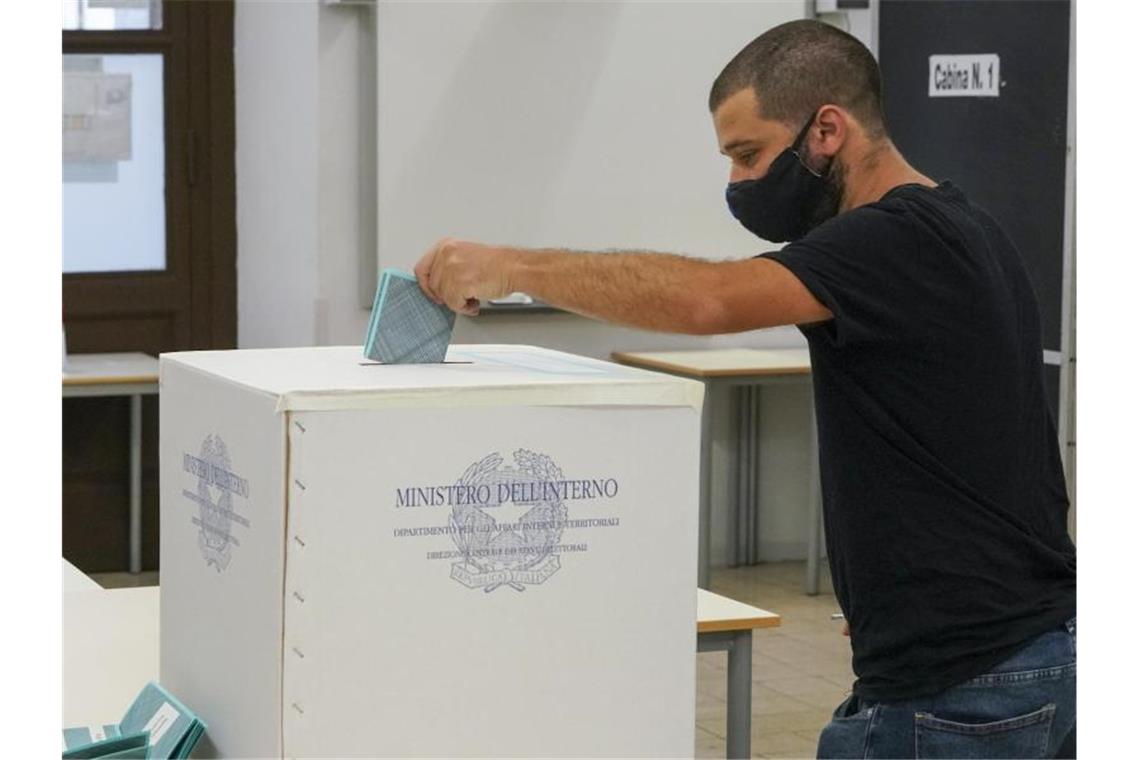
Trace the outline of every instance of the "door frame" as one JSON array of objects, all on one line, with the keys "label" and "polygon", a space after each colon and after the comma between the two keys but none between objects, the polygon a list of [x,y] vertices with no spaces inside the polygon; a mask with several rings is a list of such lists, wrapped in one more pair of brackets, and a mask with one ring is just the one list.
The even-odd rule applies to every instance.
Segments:
[{"label": "door frame", "polygon": [[166,2],[163,9],[163,30],[100,31],[63,31],[63,54],[163,53],[166,216],[166,270],[151,272],[72,273],[62,275],[64,323],[168,315],[172,323],[169,338],[157,346],[142,347],[116,343],[120,336],[96,334],[77,348],[82,351],[136,350],[146,348],[155,351],[236,347],[237,302],[234,83],[233,52],[233,0],[214,0],[200,3]]}]

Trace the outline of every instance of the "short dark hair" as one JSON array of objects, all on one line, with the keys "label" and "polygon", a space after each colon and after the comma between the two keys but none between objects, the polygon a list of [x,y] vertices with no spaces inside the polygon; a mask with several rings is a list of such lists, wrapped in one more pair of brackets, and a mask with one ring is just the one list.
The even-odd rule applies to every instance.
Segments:
[{"label": "short dark hair", "polygon": [[818,108],[829,103],[841,106],[851,112],[874,139],[887,135],[882,105],[881,78],[878,65],[870,51],[855,37],[831,25],[816,20],[797,20],[774,27],[753,40],[728,63],[713,84],[709,97],[709,108],[712,113],[728,98],[746,87],[752,87],[760,102],[760,115],[764,118],[778,121],[798,130]]}]

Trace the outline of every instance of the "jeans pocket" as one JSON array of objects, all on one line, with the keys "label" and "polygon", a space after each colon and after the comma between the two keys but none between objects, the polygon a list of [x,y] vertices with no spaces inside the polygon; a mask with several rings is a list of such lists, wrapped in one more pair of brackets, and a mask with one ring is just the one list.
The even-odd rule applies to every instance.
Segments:
[{"label": "jeans pocket", "polygon": [[866,758],[869,731],[876,707],[859,708],[859,700],[855,695],[851,695],[834,710],[832,719],[824,728],[820,735],[817,750],[817,758]]},{"label": "jeans pocket", "polygon": [[915,713],[915,757],[922,759],[949,758],[1043,758],[1047,749],[1056,705],[1048,704],[1034,712],[998,721],[982,723],[965,723],[945,720],[929,713]]}]

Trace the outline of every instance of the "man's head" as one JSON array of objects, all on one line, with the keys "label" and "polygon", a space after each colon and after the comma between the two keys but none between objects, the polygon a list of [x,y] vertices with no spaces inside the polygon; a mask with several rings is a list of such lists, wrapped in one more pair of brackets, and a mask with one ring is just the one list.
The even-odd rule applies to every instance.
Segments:
[{"label": "man's head", "polygon": [[881,86],[878,65],[868,50],[855,37],[821,22],[805,20],[787,23],[774,28],[752,41],[730,61],[712,85],[709,102],[721,152],[732,159],[728,197],[731,212],[752,232],[773,242],[799,238],[850,204],[848,178],[861,185],[862,170],[874,168],[883,149],[889,146],[881,104]]},{"label": "man's head", "polygon": [[722,152],[734,159],[731,181],[761,177],[773,159],[784,150],[807,122],[814,121],[800,146],[806,162],[816,171],[854,138],[868,146],[886,140],[887,132],[881,104],[881,83],[878,65],[868,49],[853,36],[819,21],[804,20],[785,23],[760,35],[734,57],[715,80],[710,93],[709,102]]}]

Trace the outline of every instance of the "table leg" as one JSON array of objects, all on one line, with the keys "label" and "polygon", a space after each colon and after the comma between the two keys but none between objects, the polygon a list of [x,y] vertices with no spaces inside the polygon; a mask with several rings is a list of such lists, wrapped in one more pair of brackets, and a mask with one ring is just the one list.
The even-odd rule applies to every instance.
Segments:
[{"label": "table leg", "polygon": [[804,593],[808,595],[817,595],[819,591],[820,561],[822,538],[822,515],[818,439],[814,399],[809,386],[809,418],[808,423],[809,441],[808,508],[808,551],[807,566],[804,583]]},{"label": "table leg", "polygon": [[701,421],[700,491],[699,497],[698,572],[697,584],[699,588],[709,589],[711,553],[711,494],[712,472],[712,418],[715,408],[713,402],[715,384],[709,380],[705,385],[704,404]]},{"label": "table leg", "polygon": [[761,422],[760,417],[760,398],[761,387],[756,385],[744,385],[734,390],[737,409],[737,433],[735,459],[737,484],[736,501],[734,505],[734,540],[732,556],[732,566],[755,565],[760,559],[759,543],[760,535],[758,524],[760,518],[759,455]]},{"label": "table leg", "polygon": [[750,758],[751,720],[751,655],[752,633],[750,629],[734,632],[732,644],[728,652],[727,693],[727,758]]},{"label": "table leg", "polygon": [[130,505],[129,544],[130,548],[129,571],[136,574],[141,572],[141,435],[142,399],[141,395],[133,395],[129,397],[131,402],[130,421]]}]

